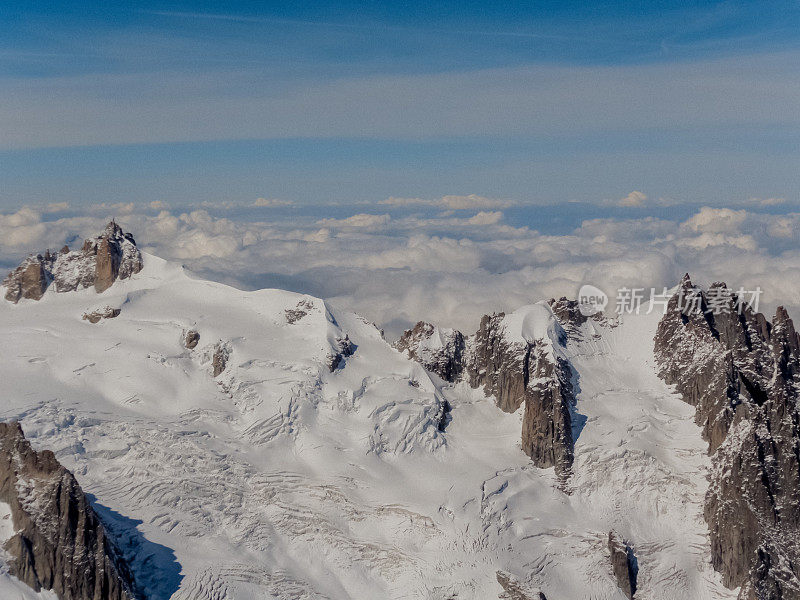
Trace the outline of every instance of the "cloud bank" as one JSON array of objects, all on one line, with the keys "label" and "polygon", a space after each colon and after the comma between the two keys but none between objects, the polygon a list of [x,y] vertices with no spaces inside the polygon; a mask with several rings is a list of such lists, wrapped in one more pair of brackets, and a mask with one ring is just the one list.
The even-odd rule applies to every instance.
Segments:
[{"label": "cloud bank", "polygon": [[[456,215],[445,213],[433,218],[360,213],[344,218],[312,218],[283,223],[214,217],[204,210],[117,213],[118,221],[135,235],[145,251],[182,263],[201,276],[247,289],[275,287],[310,293],[357,312],[385,327],[390,338],[420,318],[472,332],[482,314],[514,309],[526,303],[563,295],[574,297],[581,284],[592,283],[612,295],[619,287],[670,287],[688,270],[700,284],[725,279],[732,287],[763,288],[762,309],[769,317],[777,304],[785,304],[795,316],[800,316],[800,254],[799,247],[800,213],[773,215],[738,209],[704,207],[683,221],[653,218],[587,220],[567,235],[548,235],[530,228],[505,225],[503,211],[482,211]],[[24,207],[13,213],[0,215],[0,263],[8,269],[28,252],[70,243],[96,233],[105,223],[107,210],[52,219],[45,211]]]}]

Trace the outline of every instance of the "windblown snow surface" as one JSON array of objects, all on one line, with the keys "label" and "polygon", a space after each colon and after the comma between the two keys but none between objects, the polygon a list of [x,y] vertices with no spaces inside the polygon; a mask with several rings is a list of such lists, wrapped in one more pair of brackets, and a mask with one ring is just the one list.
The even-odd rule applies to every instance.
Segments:
[{"label": "windblown snow surface", "polygon": [[[565,349],[577,372],[576,443],[573,476],[562,486],[552,471],[534,467],[520,449],[521,413],[504,414],[480,390],[445,383],[390,347],[375,326],[312,297],[276,290],[248,292],[192,278],[178,266],[146,254],[144,271],[98,295],[91,289],[61,295],[49,290],[40,302],[0,303],[2,419],[19,419],[36,449],[52,448],[61,462],[75,474],[152,599],[230,600],[281,599],[492,599],[503,594],[498,572],[532,597],[540,590],[550,599],[623,599],[611,571],[606,539],[612,528],[634,545],[639,567],[639,599],[736,598],[711,568],[709,541],[702,511],[709,460],[691,409],[655,376],[651,345],[659,314],[630,317],[615,326],[586,323]],[[0,569],[0,598],[43,599],[11,578],[4,567]],[[521,323],[522,336],[555,331],[535,309],[535,320]],[[91,324],[80,316],[107,305],[121,310],[120,316]],[[345,335],[357,348],[331,372],[328,365]],[[229,351],[228,367],[214,379],[211,358],[219,343]],[[180,342],[189,328],[200,333],[198,347],[187,351]],[[447,402],[453,417],[443,432],[438,427]]]}]

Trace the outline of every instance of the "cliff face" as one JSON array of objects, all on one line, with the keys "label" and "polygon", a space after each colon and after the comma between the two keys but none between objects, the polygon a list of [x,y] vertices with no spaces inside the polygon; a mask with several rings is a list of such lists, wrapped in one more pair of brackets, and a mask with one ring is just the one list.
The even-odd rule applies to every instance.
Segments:
[{"label": "cliff face", "polygon": [[98,293],[105,291],[118,279],[125,279],[140,271],[143,265],[141,255],[131,234],[124,231],[112,220],[100,236],[87,239],[80,250],[71,251],[65,246],[57,255],[48,251],[43,255],[36,255],[26,258],[21,265],[11,272],[2,283],[6,288],[5,299],[15,303],[22,299],[39,300],[52,283],[56,292],[67,292],[94,286]]},{"label": "cliff face", "polygon": [[[779,307],[772,324],[745,305],[739,310],[739,298],[722,284],[713,284],[707,292],[694,287],[687,275],[670,303],[655,336],[655,354],[661,377],[668,383],[674,384],[685,400],[696,407],[696,419],[708,441],[713,465],[710,487],[706,498],[705,517],[710,529],[713,565],[722,574],[725,585],[732,588],[741,586],[740,599],[752,600],[800,599],[800,417],[797,410],[798,387],[795,379],[800,371],[800,340],[786,311]],[[697,298],[693,303],[679,303],[680,296]],[[700,311],[690,310],[686,305],[699,306]],[[723,308],[715,315],[713,306]]]},{"label": "cliff face", "polygon": [[612,571],[617,581],[618,586],[629,599],[633,599],[636,591],[637,585],[638,568],[636,558],[630,545],[620,538],[613,531],[609,533],[608,543],[608,547],[611,558]]},{"label": "cliff face", "polygon": [[[522,449],[536,465],[545,468],[554,466],[559,476],[567,476],[572,465],[574,443],[572,437],[570,408],[575,402],[571,381],[572,373],[568,360],[554,350],[565,345],[566,336],[549,308],[543,305],[536,305],[537,318],[543,318],[554,326],[551,331],[525,332],[522,336],[517,331],[519,317],[516,313],[507,317],[503,314],[482,317],[479,329],[469,341],[468,359],[466,365],[466,378],[472,387],[482,387],[487,394],[495,396],[499,409],[513,413],[524,404],[523,422],[521,436]],[[522,328],[529,316],[522,315]]]},{"label": "cliff face", "polygon": [[132,600],[136,598],[132,577],[105,534],[105,530],[73,475],[59,464],[51,451],[35,452],[25,438],[18,423],[0,423],[0,500],[10,505],[15,534],[4,545],[11,558],[10,567],[12,574],[37,591],[52,589],[61,600]]},{"label": "cliff face", "polygon": [[467,368],[467,379],[472,388],[482,387],[487,394],[495,396],[498,408],[506,412],[515,412],[525,400],[530,363],[531,345],[523,341],[512,341],[508,339],[504,323],[505,313],[482,317],[478,331],[470,338],[469,357]]},{"label": "cliff face", "polygon": [[465,339],[462,333],[453,329],[438,328],[429,323],[420,321],[413,328],[406,331],[394,345],[396,349],[422,364],[429,371],[437,375],[446,381],[453,382],[457,380],[463,372],[464,364]]},{"label": "cliff face", "polygon": [[539,466],[546,467],[555,466],[557,473],[563,477],[568,475],[572,466],[574,455],[574,442],[572,434],[572,423],[570,407],[576,403],[573,392],[571,367],[566,359],[557,356],[554,361],[540,345],[533,345],[528,363],[525,405],[522,432],[522,450]]},{"label": "cliff face", "polygon": [[46,256],[38,255],[29,256],[15,269],[9,273],[3,283],[6,287],[5,299],[15,303],[23,298],[37,300],[41,298],[52,280],[52,275],[48,268],[52,261],[48,252]]},{"label": "cliff face", "polygon": [[575,402],[572,383],[572,369],[562,350],[568,337],[550,306],[538,303],[509,315],[503,313],[484,316],[476,333],[468,338],[458,331],[438,328],[422,321],[405,333],[394,346],[447,381],[465,380],[471,387],[483,389],[487,396],[493,396],[498,407],[505,412],[514,412],[524,405],[521,439],[522,449],[536,465],[545,468],[554,466],[561,477],[568,475],[573,461],[573,443],[571,427],[571,407]]}]

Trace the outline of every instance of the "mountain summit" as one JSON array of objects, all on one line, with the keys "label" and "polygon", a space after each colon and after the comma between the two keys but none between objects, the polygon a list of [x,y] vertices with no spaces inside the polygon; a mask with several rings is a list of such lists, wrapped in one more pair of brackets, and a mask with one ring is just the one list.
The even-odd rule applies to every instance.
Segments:
[{"label": "mountain summit", "polygon": [[51,285],[58,292],[67,292],[94,286],[98,293],[105,291],[118,279],[126,279],[142,270],[142,256],[131,233],[126,233],[112,220],[98,237],[86,239],[80,250],[70,251],[66,245],[57,254],[47,250],[44,254],[30,255],[4,279],[3,284],[6,288],[5,299],[14,303],[24,299],[39,300]]}]

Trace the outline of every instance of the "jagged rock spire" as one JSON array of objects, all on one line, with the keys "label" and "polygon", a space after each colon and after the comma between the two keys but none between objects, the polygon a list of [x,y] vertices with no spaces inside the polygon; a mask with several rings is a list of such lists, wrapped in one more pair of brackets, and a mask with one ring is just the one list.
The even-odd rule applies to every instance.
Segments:
[{"label": "jagged rock spire", "polygon": [[[721,572],[726,587],[741,587],[740,600],[786,600],[800,597],[800,511],[800,435],[797,387],[793,378],[800,372],[800,339],[786,310],[779,306],[772,324],[741,302],[724,284],[713,284],[702,298],[722,297],[721,311],[693,316],[679,310],[676,293],[658,327],[654,350],[660,376],[696,408],[696,419],[708,441],[713,466],[704,514],[710,530],[713,567]],[[688,275],[682,280],[680,290],[691,284]]]},{"label": "jagged rock spire", "polygon": [[[476,334],[468,337],[456,330],[440,328],[420,321],[395,343],[395,348],[421,363],[428,370],[451,382],[465,380],[472,388],[482,388],[487,396],[494,396],[498,408],[506,412],[514,412],[524,405],[521,439],[522,449],[536,465],[543,468],[554,467],[561,478],[566,479],[571,471],[574,444],[571,427],[571,408],[575,401],[572,385],[572,370],[567,360],[553,354],[551,344],[564,341],[517,339],[508,333],[505,313],[483,316]],[[557,321],[553,311],[557,309],[566,318],[583,318],[577,310],[577,302],[551,301],[552,307],[542,307],[542,313]]]},{"label": "jagged rock spire", "polygon": [[118,279],[125,279],[140,271],[143,265],[141,254],[132,235],[124,232],[113,220],[108,223],[100,236],[87,239],[80,250],[70,251],[65,245],[58,254],[48,252],[44,255],[31,255],[6,277],[2,284],[6,287],[5,299],[15,303],[22,299],[39,300],[52,283],[56,292],[65,292],[94,286],[97,292],[101,293],[107,289]]},{"label": "jagged rock spire", "polygon": [[0,423],[0,500],[10,506],[15,534],[4,546],[10,557],[9,564],[12,574],[37,591],[50,589],[62,600],[132,600],[136,599],[135,584],[126,564],[107,537],[103,526],[72,473],[63,467],[51,451],[34,452],[18,422]]}]

